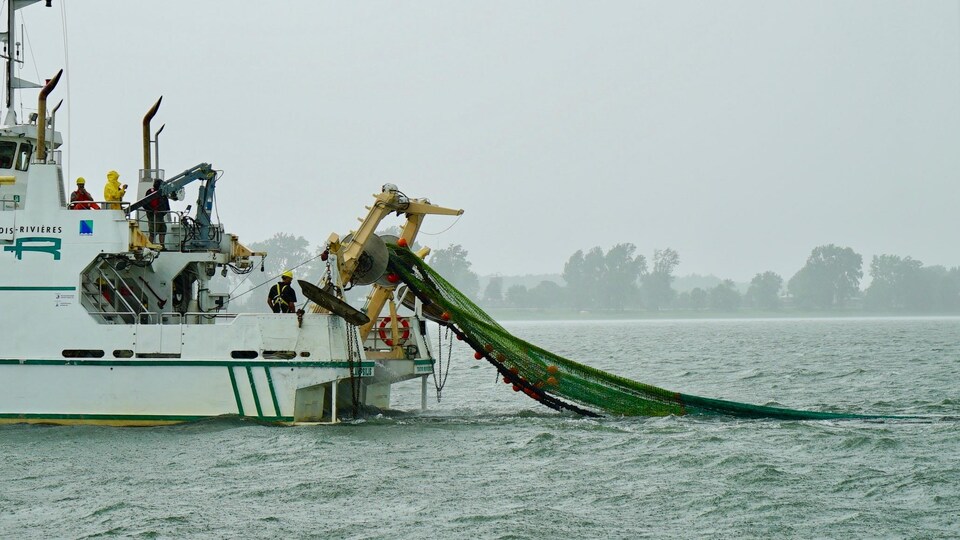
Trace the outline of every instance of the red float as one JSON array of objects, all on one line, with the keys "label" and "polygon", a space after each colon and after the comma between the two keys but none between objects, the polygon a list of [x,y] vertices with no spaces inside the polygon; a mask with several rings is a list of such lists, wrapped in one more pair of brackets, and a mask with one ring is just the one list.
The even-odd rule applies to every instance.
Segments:
[{"label": "red float", "polygon": [[399,238],[397,242],[397,245],[400,247],[407,247],[408,245],[408,243],[406,239],[404,238]]},{"label": "red float", "polygon": [[474,357],[476,360],[480,360],[483,358],[483,354],[479,351],[477,351],[476,353],[475,351]]}]

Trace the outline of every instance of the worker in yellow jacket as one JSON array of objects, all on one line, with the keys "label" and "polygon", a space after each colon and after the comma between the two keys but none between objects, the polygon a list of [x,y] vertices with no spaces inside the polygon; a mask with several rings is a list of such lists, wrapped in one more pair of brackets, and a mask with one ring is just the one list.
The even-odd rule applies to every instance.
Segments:
[{"label": "worker in yellow jacket", "polygon": [[104,188],[104,200],[110,202],[116,201],[116,203],[107,205],[107,209],[121,209],[121,205],[119,203],[123,198],[125,194],[127,186],[126,184],[120,185],[119,180],[119,172],[112,170],[107,173],[107,182]]}]

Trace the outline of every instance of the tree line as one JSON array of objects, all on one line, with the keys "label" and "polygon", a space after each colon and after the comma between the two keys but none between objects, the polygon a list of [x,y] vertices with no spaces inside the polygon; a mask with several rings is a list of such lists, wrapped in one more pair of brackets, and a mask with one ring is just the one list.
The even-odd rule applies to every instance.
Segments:
[{"label": "tree line", "polygon": [[599,247],[577,251],[568,258],[561,275],[564,282],[543,281],[535,286],[513,285],[505,289],[503,277],[492,277],[481,294],[477,294],[479,280],[470,270],[467,251],[458,245],[435,251],[431,263],[442,274],[452,276],[450,281],[488,307],[590,310],[708,311],[731,312],[743,309],[759,311],[850,311],[940,313],[960,311],[960,267],[926,266],[920,261],[896,255],[875,255],[869,264],[870,285],[862,289],[863,258],[851,248],[831,244],[814,247],[802,268],[787,280],[772,270],[756,273],[743,293],[732,280],[724,280],[715,286],[679,292],[673,288],[676,269],[680,262],[679,252],[669,248],[655,250],[649,260],[630,243],[620,243],[605,251]]},{"label": "tree line", "polygon": [[[480,277],[472,270],[468,251],[460,244],[434,250],[428,258],[428,263],[465,294],[487,308],[565,309],[581,311],[601,310],[696,311],[734,312],[740,310],[767,311],[848,311],[938,313],[960,312],[960,267],[927,266],[914,258],[888,254],[873,256],[867,269],[870,279],[869,287],[861,288],[864,272],[863,258],[851,248],[829,244],[813,248],[804,265],[787,280],[772,270],[756,273],[743,293],[732,280],[724,280],[712,287],[697,287],[683,292],[674,289],[675,272],[680,263],[680,253],[670,248],[654,250],[649,260],[630,243],[620,243],[605,251],[599,247],[576,251],[566,260],[561,275],[563,284],[546,279],[533,286],[514,284],[507,287],[502,276],[490,277],[482,291]],[[243,283],[236,277],[232,286],[238,294],[262,281],[264,276],[274,276],[293,267],[297,278],[315,282],[324,274],[326,264],[318,256],[324,246],[313,247],[302,237],[280,233],[267,240],[250,244],[251,249],[270,253],[265,262],[265,273]],[[259,294],[252,292],[257,301],[250,304],[252,310],[259,308]],[[237,309],[248,302],[244,298],[232,306]],[[358,302],[363,293],[354,293]]]}]

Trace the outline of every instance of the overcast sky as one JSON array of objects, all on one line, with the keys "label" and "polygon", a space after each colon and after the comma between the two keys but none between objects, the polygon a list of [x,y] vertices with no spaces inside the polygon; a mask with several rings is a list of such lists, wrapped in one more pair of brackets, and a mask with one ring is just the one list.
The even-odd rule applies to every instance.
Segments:
[{"label": "overcast sky", "polygon": [[[169,177],[201,161],[226,171],[217,191],[220,219],[247,243],[284,231],[321,243],[332,232],[347,233],[384,182],[396,183],[405,194],[467,211],[450,230],[420,240],[434,248],[463,244],[478,274],[558,273],[574,250],[631,241],[649,258],[655,248],[671,247],[680,252],[679,274],[708,273],[741,281],[770,269],[789,279],[816,245],[831,243],[852,247],[866,259],[881,253],[910,255],[928,264],[959,265],[960,19],[957,1],[458,2],[55,1],[53,10],[38,4],[25,9],[29,46],[21,78],[49,77],[65,65],[69,71],[52,99],[67,99],[56,121],[65,136],[68,177],[85,176],[96,193],[110,168],[132,181],[141,165],[140,121],[157,97],[165,96],[153,129],[165,123],[159,158]],[[424,223],[426,233],[445,231],[455,220],[439,216]],[[63,11],[70,51],[64,62]]]}]

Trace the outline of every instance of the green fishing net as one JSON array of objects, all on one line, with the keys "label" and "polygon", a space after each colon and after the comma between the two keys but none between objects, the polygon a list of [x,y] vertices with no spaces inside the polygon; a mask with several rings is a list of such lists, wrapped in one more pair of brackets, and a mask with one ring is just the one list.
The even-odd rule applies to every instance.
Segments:
[{"label": "green fishing net", "polygon": [[878,417],[831,412],[804,411],[706,398],[670,391],[605,372],[576,362],[547,351],[511,334],[468,298],[408,249],[388,244],[390,251],[390,268],[424,304],[424,312],[439,322],[450,327],[477,352],[477,357],[486,359],[498,369],[507,384],[549,407],[560,410],[565,409],[589,416],[613,415],[619,416],[716,415],[757,418],[809,419],[876,418]]}]

